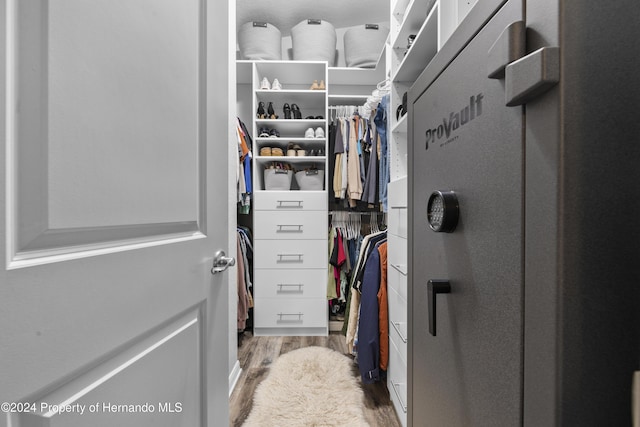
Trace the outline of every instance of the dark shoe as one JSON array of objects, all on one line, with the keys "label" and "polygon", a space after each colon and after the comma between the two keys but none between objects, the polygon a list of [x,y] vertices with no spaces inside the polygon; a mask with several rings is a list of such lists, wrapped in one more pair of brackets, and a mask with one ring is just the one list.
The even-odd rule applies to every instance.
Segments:
[{"label": "dark shoe", "polygon": [[280,136],[279,132],[275,129],[271,129],[269,132],[269,137],[272,138],[276,138],[280,137]]},{"label": "dark shoe", "polygon": [[257,113],[257,118],[260,119],[266,119],[265,110],[264,102],[260,101],[258,106]]},{"label": "dark shoe", "polygon": [[269,102],[268,109],[267,108],[268,118],[271,119],[277,119],[278,117],[275,113],[272,102]]},{"label": "dark shoe", "polygon": [[286,119],[291,119],[291,109],[288,103],[285,103],[283,107],[284,117]]},{"label": "dark shoe", "polygon": [[297,104],[291,104],[291,110],[293,114],[293,118],[296,119],[302,119],[302,115],[300,110]]}]

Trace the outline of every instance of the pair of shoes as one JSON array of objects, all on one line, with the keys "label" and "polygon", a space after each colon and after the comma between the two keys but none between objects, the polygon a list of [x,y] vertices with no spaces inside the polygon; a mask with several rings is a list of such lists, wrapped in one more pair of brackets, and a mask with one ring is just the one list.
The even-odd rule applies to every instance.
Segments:
[{"label": "pair of shoes", "polygon": [[288,146],[287,152],[287,156],[306,156],[306,150],[302,149],[299,145],[291,143]]},{"label": "pair of shoes", "polygon": [[325,136],[324,130],[322,127],[318,127],[314,132],[313,128],[308,128],[305,132],[305,138],[324,138]]},{"label": "pair of shoes", "polygon": [[275,79],[274,79],[272,84],[270,84],[268,78],[264,77],[261,82],[260,90],[282,90],[282,86],[276,77]]},{"label": "pair of shoes", "polygon": [[311,156],[324,156],[324,149],[320,149],[316,150],[311,150],[308,155]]},{"label": "pair of shoes", "polygon": [[272,138],[276,138],[280,137],[280,136],[279,132],[275,129],[264,128],[260,128],[259,130],[258,137],[261,138],[268,138],[266,137]]},{"label": "pair of shoes", "polygon": [[282,149],[277,147],[262,147],[260,150],[260,156],[284,156],[284,154]]},{"label": "pair of shoes", "polygon": [[324,80],[321,80],[319,84],[318,81],[319,80],[314,80],[310,88],[310,90],[325,90],[326,88]]},{"label": "pair of shoes", "polygon": [[286,103],[282,106],[282,110],[284,113],[284,117],[285,119],[289,119],[293,117],[295,119],[300,119],[302,118],[302,114],[300,111],[300,107],[298,107],[298,104],[291,104],[291,106],[290,107],[288,103]]},{"label": "pair of shoes", "polygon": [[308,120],[312,120],[316,119],[319,120],[323,119],[323,116],[308,116],[304,119]]},{"label": "pair of shoes", "polygon": [[277,119],[278,117],[275,113],[272,102],[269,102],[268,106],[265,113],[265,105],[263,101],[260,101],[258,105],[257,112],[256,114],[258,119]]}]

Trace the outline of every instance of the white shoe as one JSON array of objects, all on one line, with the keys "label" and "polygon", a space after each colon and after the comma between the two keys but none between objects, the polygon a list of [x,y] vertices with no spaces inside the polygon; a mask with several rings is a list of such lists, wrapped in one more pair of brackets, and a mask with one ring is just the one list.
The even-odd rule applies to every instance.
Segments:
[{"label": "white shoe", "polygon": [[315,131],[315,138],[325,138],[325,135],[324,130],[322,127],[318,127]]},{"label": "white shoe", "polygon": [[263,90],[270,90],[271,88],[270,84],[267,78],[266,77],[262,79],[261,85],[260,89]]},{"label": "white shoe", "polygon": [[278,80],[279,79],[275,78],[272,83],[271,88],[273,90],[282,90],[282,86]]},{"label": "white shoe", "polygon": [[308,128],[305,132],[305,138],[315,138],[314,130],[312,128]]}]

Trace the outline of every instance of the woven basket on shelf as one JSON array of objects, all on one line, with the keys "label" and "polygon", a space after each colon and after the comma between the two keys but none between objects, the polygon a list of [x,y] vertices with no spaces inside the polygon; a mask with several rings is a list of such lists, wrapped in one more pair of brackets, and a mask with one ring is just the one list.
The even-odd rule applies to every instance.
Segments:
[{"label": "woven basket on shelf", "polygon": [[301,22],[291,29],[293,56],[293,60],[312,61],[327,61],[329,66],[334,66],[336,59],[336,50],[337,38],[334,26],[327,21],[316,19],[309,19]]},{"label": "woven basket on shelf", "polygon": [[249,22],[242,25],[238,32],[238,43],[242,59],[253,60],[282,60],[282,44],[281,33],[278,28],[269,23],[257,22]]}]

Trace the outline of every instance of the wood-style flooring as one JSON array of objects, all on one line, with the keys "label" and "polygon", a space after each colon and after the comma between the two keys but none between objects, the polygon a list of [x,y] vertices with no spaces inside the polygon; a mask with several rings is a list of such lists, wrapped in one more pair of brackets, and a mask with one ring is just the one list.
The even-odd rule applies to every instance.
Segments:
[{"label": "wood-style flooring", "polygon": [[[234,427],[241,427],[251,411],[254,392],[257,386],[268,374],[270,365],[280,355],[299,348],[310,346],[318,346],[327,347],[343,354],[348,355],[344,336],[338,333],[332,334],[327,337],[253,337],[251,333],[245,332],[239,339],[238,357],[240,365],[243,371],[235,387],[230,399],[230,425]],[[364,410],[366,418],[371,427],[401,427],[384,381],[370,385],[362,384],[365,397]],[[354,376],[359,377],[356,365],[354,365]],[[339,391],[339,379],[336,377],[336,391]]]}]

